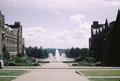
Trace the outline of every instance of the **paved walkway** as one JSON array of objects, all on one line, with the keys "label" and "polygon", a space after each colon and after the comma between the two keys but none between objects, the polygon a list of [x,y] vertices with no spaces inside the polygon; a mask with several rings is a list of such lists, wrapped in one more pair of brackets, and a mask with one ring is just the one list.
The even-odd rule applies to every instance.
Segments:
[{"label": "paved walkway", "polygon": [[75,73],[75,70],[69,69],[63,69],[65,68],[69,68],[69,66],[67,64],[63,63],[49,63],[44,65],[41,67],[46,69],[36,69],[30,70],[32,71],[28,73],[19,77],[12,81],[90,81],[88,79],[83,76],[81,76]]}]

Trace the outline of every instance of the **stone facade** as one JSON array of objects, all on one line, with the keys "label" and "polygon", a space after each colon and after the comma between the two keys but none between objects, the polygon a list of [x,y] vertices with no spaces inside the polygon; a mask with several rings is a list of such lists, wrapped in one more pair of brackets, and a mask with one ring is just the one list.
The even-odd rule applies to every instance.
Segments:
[{"label": "stone facade", "polygon": [[103,64],[113,66],[111,65],[116,65],[116,66],[120,65],[119,60],[120,62],[120,35],[119,37],[120,33],[120,10],[118,10],[118,12],[116,20],[110,23],[108,23],[107,19],[106,22],[103,24],[99,24],[98,21],[94,21],[93,24],[92,26],[91,24],[91,38],[89,40],[89,46],[90,52],[90,56],[94,57],[97,61],[101,61]]},{"label": "stone facade", "polygon": [[3,57],[2,53],[3,55],[2,48],[2,31],[4,27],[4,21],[5,23],[4,16],[1,12],[0,10],[0,59],[4,58]]},{"label": "stone facade", "polygon": [[[24,41],[22,35],[22,25],[21,27],[20,22],[16,22],[12,25],[6,24],[4,24],[4,16],[3,19],[3,26],[0,26],[0,36],[1,34],[0,41],[0,55],[1,53],[3,57],[4,55],[3,51],[5,50],[9,53],[11,58],[15,57],[17,54],[20,54],[24,52],[24,46],[23,48],[24,44]],[[0,18],[2,16],[1,14]]]}]

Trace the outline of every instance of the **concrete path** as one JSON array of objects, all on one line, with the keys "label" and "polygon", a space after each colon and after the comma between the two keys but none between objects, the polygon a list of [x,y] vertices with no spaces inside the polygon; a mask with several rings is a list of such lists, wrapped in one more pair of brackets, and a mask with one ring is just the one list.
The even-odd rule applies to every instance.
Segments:
[{"label": "concrete path", "polygon": [[75,73],[75,70],[69,69],[63,69],[65,68],[69,68],[69,66],[67,64],[63,63],[59,63],[55,62],[57,63],[49,63],[42,66],[42,68],[46,68],[44,69],[36,69],[30,70],[32,71],[28,73],[19,77],[12,81],[90,81],[88,79],[83,76],[81,76]]}]

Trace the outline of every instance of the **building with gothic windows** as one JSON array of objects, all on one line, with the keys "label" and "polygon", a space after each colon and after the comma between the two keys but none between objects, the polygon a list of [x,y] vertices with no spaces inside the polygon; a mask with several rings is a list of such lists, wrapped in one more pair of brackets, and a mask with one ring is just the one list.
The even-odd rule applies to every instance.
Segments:
[{"label": "building with gothic windows", "polygon": [[10,58],[14,58],[17,54],[22,54],[24,51],[24,40],[22,34],[22,24],[21,26],[20,22],[16,22],[12,25],[6,24],[5,21],[4,16],[1,12],[0,10],[0,59],[4,59],[2,58],[5,57],[5,53],[8,52],[10,56]]},{"label": "building with gothic windows", "polygon": [[120,35],[119,37],[120,33],[120,10],[118,10],[118,14],[117,15],[116,20],[110,23],[108,23],[107,18],[104,24],[99,24],[99,22],[98,21],[94,21],[92,25],[91,26],[91,38],[89,38],[89,48],[90,56],[95,58],[98,61],[102,62],[103,65],[112,66],[112,65],[116,66],[120,66]]}]

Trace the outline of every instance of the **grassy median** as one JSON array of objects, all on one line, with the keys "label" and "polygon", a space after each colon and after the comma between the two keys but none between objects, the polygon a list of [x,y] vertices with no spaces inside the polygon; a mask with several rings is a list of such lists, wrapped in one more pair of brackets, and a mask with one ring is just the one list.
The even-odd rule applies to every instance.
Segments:
[{"label": "grassy median", "polygon": [[16,78],[11,77],[0,77],[0,81],[10,81]]},{"label": "grassy median", "polygon": [[[108,69],[95,69],[91,70],[80,70],[80,72],[82,72],[86,77],[93,76],[91,77],[98,76],[120,76],[120,70],[119,69],[117,70],[110,69],[112,70]],[[120,78],[104,78],[100,77],[102,78],[87,78],[91,81],[120,81]]]},{"label": "grassy median", "polygon": [[92,81],[120,81],[120,79],[118,78],[92,78],[88,80]]},{"label": "grassy median", "polygon": [[120,76],[120,70],[82,70],[79,72],[81,72],[86,76]]},{"label": "grassy median", "polygon": [[0,76],[18,76],[28,71],[22,70],[0,70]]},{"label": "grassy median", "polygon": [[[0,81],[10,81],[16,78],[16,77],[21,75],[29,71],[23,70],[0,70]],[[11,78],[11,76],[12,76],[12,77]]]}]

